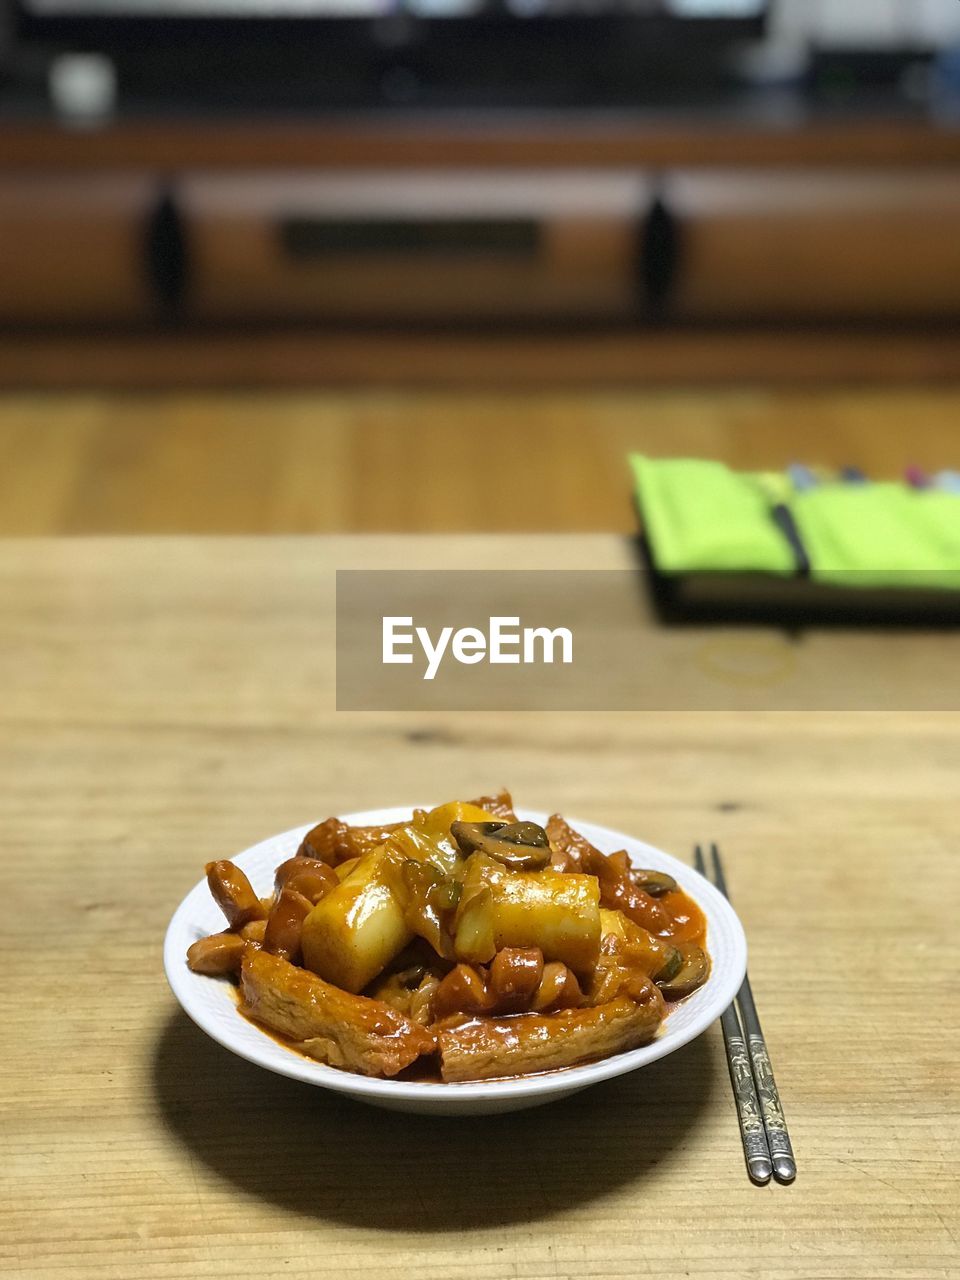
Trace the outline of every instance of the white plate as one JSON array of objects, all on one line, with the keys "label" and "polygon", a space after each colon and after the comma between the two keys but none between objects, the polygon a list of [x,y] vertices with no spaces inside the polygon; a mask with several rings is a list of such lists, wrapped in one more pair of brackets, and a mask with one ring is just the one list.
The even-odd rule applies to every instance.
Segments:
[{"label": "white plate", "polygon": [[[742,982],[746,968],[746,943],[742,926],[727,900],[699,874],[667,854],[635,838],[570,817],[571,825],[605,853],[625,848],[636,866],[668,871],[701,907],[707,919],[707,947],[713,963],[708,981],[670,1013],[656,1038],[648,1045],[577,1067],[516,1079],[449,1084],[408,1082],[364,1077],[315,1062],[278,1043],[239,1014],[233,987],[227,980],[195,974],[188,969],[184,955],[192,941],[224,928],[224,920],[203,879],[189,892],[173,916],[165,938],[164,967],[173,992],[191,1019],[215,1040],[238,1055],[277,1073],[349,1095],[366,1103],[394,1110],[457,1115],[504,1112],[543,1104],[577,1092],[597,1082],[629,1072],[670,1053],[697,1037],[728,1008]],[[264,897],[272,891],[275,867],[294,854],[312,823],[263,840],[232,859],[247,874],[256,892]],[[409,819],[410,809],[391,808],[344,816],[353,825],[380,825]],[[548,815],[523,809],[517,816],[544,825]]]}]

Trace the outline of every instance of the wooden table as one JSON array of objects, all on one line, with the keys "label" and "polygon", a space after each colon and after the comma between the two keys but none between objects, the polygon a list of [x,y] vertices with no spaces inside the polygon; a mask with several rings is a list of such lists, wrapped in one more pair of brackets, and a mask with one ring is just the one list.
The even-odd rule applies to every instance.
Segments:
[{"label": "wooden table", "polygon": [[[600,386],[576,391],[543,385],[526,393],[410,389],[309,392],[85,393],[0,395],[0,535],[370,533],[425,532],[632,532],[636,527],[627,454],[712,458],[739,470],[780,469],[797,460],[834,468],[855,464],[875,478],[896,477],[912,464],[930,472],[959,467],[960,382],[948,386],[776,388],[765,386],[648,391]],[[466,502],[455,477],[495,476],[481,503]]]},{"label": "wooden table", "polygon": [[[956,973],[960,727],[955,714],[625,714],[347,715],[332,710],[333,567],[413,565],[618,565],[624,550],[618,538],[523,539],[79,540],[0,543],[2,967],[4,1145],[0,1271],[32,1280],[392,1276],[399,1280],[670,1276],[925,1280],[957,1273],[959,1006]],[[755,1189],[746,1180],[718,1028],[666,1060],[552,1107],[498,1118],[450,1122],[376,1112],[262,1071],[222,1051],[181,1014],[164,982],[159,951],[166,920],[209,856],[228,854],[273,831],[337,810],[469,794],[504,781],[530,806],[552,807],[632,831],[682,855],[695,838],[720,839],[751,944],[751,971],[799,1157],[796,1185]]]}]

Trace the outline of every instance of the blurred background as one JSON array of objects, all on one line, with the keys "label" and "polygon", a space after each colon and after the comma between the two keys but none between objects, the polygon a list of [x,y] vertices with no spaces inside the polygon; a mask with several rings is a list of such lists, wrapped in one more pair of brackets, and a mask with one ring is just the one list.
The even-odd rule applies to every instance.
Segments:
[{"label": "blurred background", "polygon": [[877,478],[960,467],[960,0],[0,0],[0,533],[632,529],[628,452],[717,458],[738,467],[854,466]]}]

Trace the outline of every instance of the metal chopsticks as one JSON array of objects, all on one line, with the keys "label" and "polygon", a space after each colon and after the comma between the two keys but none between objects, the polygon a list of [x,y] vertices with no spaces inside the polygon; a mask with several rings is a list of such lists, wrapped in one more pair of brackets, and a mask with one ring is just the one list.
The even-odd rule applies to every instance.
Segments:
[{"label": "metal chopsticks", "polygon": [[[796,1176],[796,1164],[777,1088],[748,977],[746,975],[736,998],[739,1014],[732,1004],[720,1018],[748,1172],[752,1180],[759,1184],[766,1184],[772,1175],[781,1183],[791,1183]],[[718,846],[711,843],[711,859],[715,886],[729,898]],[[706,877],[707,873],[701,846],[696,845],[694,857],[696,869]]]}]

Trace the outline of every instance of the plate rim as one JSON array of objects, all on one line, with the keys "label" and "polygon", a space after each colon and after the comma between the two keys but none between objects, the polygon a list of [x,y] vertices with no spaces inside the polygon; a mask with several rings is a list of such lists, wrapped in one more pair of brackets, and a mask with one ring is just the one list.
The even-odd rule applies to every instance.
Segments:
[{"label": "plate rim", "polygon": [[[205,879],[199,880],[186,894],[173,913],[165,934],[163,956],[166,979],[181,1008],[204,1033],[236,1055],[274,1073],[362,1099],[415,1102],[459,1102],[544,1096],[571,1092],[640,1068],[669,1055],[699,1037],[730,1006],[746,975],[747,945],[743,925],[731,904],[704,876],[669,853],[636,836],[603,825],[563,815],[570,825],[604,846],[638,845],[656,856],[702,908],[708,906],[708,951],[711,917],[723,919],[732,939],[725,951],[728,969],[717,981],[719,988],[686,1027],[672,1036],[661,1034],[648,1044],[592,1062],[533,1075],[472,1082],[417,1082],[365,1076],[312,1061],[262,1031],[263,1052],[258,1044],[237,1039],[205,1016],[202,1003],[194,998],[201,984],[226,980],[193,973],[186,964],[182,941],[183,928],[193,919],[194,902],[208,891]],[[293,849],[316,822],[308,822],[264,838],[229,858],[244,870],[244,861],[253,861],[266,845],[289,842]],[[409,818],[413,808],[425,805],[371,809],[342,815],[342,820],[352,825],[383,824]],[[516,810],[519,818],[545,824],[548,814],[522,806]],[[290,1062],[276,1060],[268,1050],[280,1048]],[[701,990],[709,991],[714,970]],[[255,1024],[244,1019],[243,1025],[259,1031]]]}]

